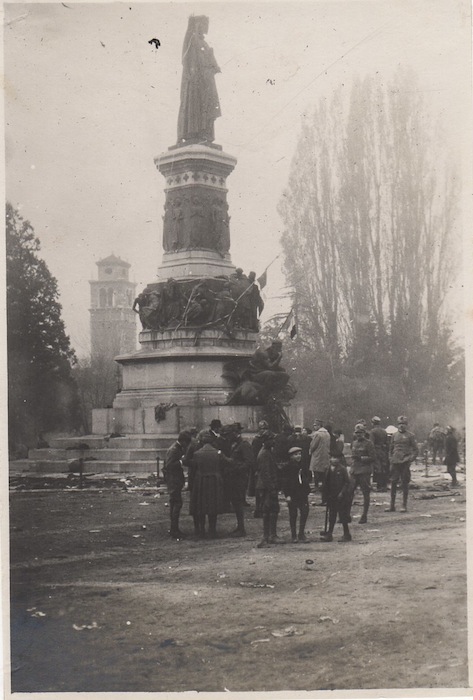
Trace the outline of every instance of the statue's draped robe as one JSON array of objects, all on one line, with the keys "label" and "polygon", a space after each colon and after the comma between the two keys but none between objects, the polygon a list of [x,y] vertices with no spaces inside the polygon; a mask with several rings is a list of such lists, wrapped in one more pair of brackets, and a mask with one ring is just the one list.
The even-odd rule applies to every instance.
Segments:
[{"label": "statue's draped robe", "polygon": [[215,74],[219,69],[214,57],[213,50],[208,46],[203,37],[200,33],[194,30],[186,41],[183,52],[183,70],[181,88],[181,100],[178,121],[178,141],[193,139],[200,139],[210,141],[214,141],[214,120],[221,114],[215,79]]}]

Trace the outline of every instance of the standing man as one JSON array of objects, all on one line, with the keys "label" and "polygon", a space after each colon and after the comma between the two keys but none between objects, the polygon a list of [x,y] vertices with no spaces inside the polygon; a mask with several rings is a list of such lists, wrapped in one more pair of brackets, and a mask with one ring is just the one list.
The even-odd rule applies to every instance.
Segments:
[{"label": "standing man", "polygon": [[367,523],[367,517],[370,501],[370,491],[371,489],[370,480],[373,468],[376,461],[376,454],[374,445],[366,436],[366,429],[363,424],[359,423],[355,426],[354,435],[354,440],[352,444],[352,464],[351,473],[354,483],[353,492],[359,486],[363,495],[363,512],[359,522],[361,525]]},{"label": "standing man", "polygon": [[210,424],[209,429],[210,436],[212,437],[212,444],[219,449],[221,445],[221,439],[220,435],[222,424],[219,419],[213,419]]},{"label": "standing man", "polygon": [[411,476],[410,471],[410,465],[416,458],[418,454],[418,448],[415,435],[407,430],[408,419],[404,416],[399,416],[397,420],[398,432],[394,433],[391,439],[390,450],[391,478],[391,503],[390,508],[385,512],[393,512],[397,509],[395,507],[396,491],[399,480],[401,480],[403,496],[403,506],[399,512],[406,512],[409,486]]},{"label": "standing man", "polygon": [[458,486],[458,481],[456,475],[456,465],[460,460],[458,450],[458,441],[455,435],[454,430],[451,426],[447,426],[446,430],[445,447],[445,462],[448,472],[452,478],[452,486]]},{"label": "standing man", "polygon": [[374,444],[376,455],[373,480],[376,482],[378,491],[385,491],[387,487],[389,472],[388,436],[386,431],[380,426],[381,420],[378,416],[374,416],[371,420],[372,426],[369,438]]},{"label": "standing man", "polygon": [[314,422],[314,433],[309,450],[311,456],[310,465],[310,470],[312,471],[314,479],[314,491],[320,490],[323,494],[323,486],[330,462],[330,434],[323,426],[323,421],[317,418]]},{"label": "standing man", "polygon": [[253,515],[254,518],[259,518],[263,517],[261,507],[261,492],[256,488],[257,478],[257,457],[263,445],[263,436],[269,429],[269,424],[264,419],[258,422],[258,431],[252,441],[251,445],[253,452],[254,460],[252,468],[250,469],[250,473],[248,487],[248,496],[255,496],[255,509]]},{"label": "standing man", "polygon": [[435,466],[437,455],[442,462],[443,457],[444,448],[445,442],[445,435],[439,424],[440,423],[435,422],[432,429],[429,434],[429,445],[431,450],[432,456],[432,462]]},{"label": "standing man", "polygon": [[[293,543],[304,542],[308,541],[305,535],[305,527],[309,512],[308,494],[310,493],[310,484],[309,471],[306,465],[304,469],[302,462],[302,448],[295,446],[289,449],[289,458],[287,463],[283,469],[282,481],[283,485],[283,489],[288,507],[292,541]],[[299,511],[299,528],[297,534],[297,519]]]},{"label": "standing man", "polygon": [[179,435],[177,441],[172,444],[167,451],[164,463],[163,475],[167,486],[169,496],[170,518],[171,523],[170,530],[170,537],[177,540],[183,539],[184,535],[179,528],[179,517],[182,506],[182,489],[185,483],[185,479],[183,469],[183,460],[187,450],[191,442],[191,434],[187,431],[182,431]]},{"label": "standing man", "polygon": [[237,523],[236,529],[230,534],[234,537],[244,537],[246,534],[244,523],[244,515],[245,497],[248,481],[249,473],[253,466],[254,457],[252,447],[247,441],[243,440],[241,435],[242,429],[239,423],[235,423],[222,428],[222,436],[225,440],[228,446],[226,453],[229,457],[225,461],[225,470],[224,474],[225,490],[228,495],[230,503],[234,510]]},{"label": "standing man", "polygon": [[276,530],[279,509],[278,494],[278,471],[276,462],[272,453],[275,435],[271,431],[266,431],[262,437],[263,442],[263,446],[258,455],[257,462],[257,481],[256,488],[261,491],[263,519],[263,540],[256,546],[260,549],[270,544],[276,544],[278,540]]},{"label": "standing man", "polygon": [[199,435],[199,449],[194,452],[192,459],[192,464],[194,476],[190,499],[190,512],[194,520],[195,536],[205,538],[205,519],[207,515],[209,528],[208,532],[209,538],[214,539],[217,535],[216,531],[217,515],[224,512],[223,479],[224,455],[212,445],[212,438],[208,431],[202,431]]}]

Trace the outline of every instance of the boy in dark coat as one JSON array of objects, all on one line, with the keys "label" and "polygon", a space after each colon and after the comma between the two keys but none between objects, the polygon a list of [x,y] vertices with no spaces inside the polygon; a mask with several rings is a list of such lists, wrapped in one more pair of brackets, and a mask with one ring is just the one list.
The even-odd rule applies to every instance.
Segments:
[{"label": "boy in dark coat", "polygon": [[[283,489],[288,507],[292,541],[293,543],[304,542],[308,541],[305,535],[305,527],[309,512],[308,494],[310,493],[310,474],[307,464],[304,468],[302,461],[302,448],[295,446],[290,448],[288,453],[289,459],[288,463],[283,467],[282,478]],[[297,519],[299,511],[299,531],[297,535]]]},{"label": "boy in dark coat", "polygon": [[350,511],[353,492],[353,483],[346,468],[337,457],[331,457],[329,470],[328,470],[323,493],[324,499],[327,503],[328,523],[328,530],[321,533],[321,541],[330,542],[333,540],[333,531],[338,516],[339,520],[343,527],[343,537],[338,540],[341,542],[347,542],[352,540],[348,525],[351,521]]}]

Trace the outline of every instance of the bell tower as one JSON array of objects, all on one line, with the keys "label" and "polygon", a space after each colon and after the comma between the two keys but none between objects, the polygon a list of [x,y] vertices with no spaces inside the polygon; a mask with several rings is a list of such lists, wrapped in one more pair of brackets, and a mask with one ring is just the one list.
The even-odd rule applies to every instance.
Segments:
[{"label": "bell tower", "polygon": [[90,320],[91,354],[92,358],[102,357],[112,359],[118,354],[136,351],[136,315],[132,309],[136,285],[129,280],[129,263],[112,254],[96,263],[98,270],[98,279],[89,281],[91,295]]}]

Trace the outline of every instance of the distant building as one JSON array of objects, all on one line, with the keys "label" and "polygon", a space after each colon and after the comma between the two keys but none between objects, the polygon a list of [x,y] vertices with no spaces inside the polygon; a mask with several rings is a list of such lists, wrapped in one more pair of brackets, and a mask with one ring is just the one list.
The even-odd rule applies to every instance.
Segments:
[{"label": "distant building", "polygon": [[98,268],[98,279],[90,281],[91,300],[90,315],[91,358],[113,359],[116,355],[134,352],[137,344],[136,329],[136,314],[132,310],[135,293],[136,284],[129,280],[129,274],[130,264],[112,254],[96,263]]}]

